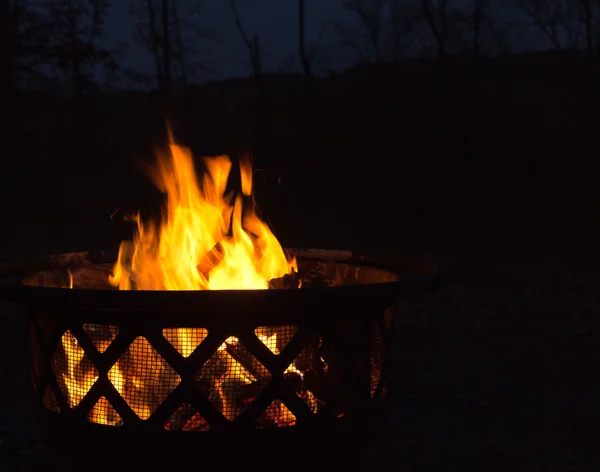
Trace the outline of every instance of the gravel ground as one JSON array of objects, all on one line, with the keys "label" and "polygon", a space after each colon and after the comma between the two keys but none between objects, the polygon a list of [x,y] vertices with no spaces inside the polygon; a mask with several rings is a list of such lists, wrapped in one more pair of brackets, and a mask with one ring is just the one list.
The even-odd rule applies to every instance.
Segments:
[{"label": "gravel ground", "polygon": [[[444,261],[444,287],[434,294],[401,302],[396,325],[396,389],[393,397],[392,432],[365,453],[357,470],[434,471],[600,471],[600,455],[597,441],[600,421],[597,405],[600,395],[600,346],[598,332],[600,308],[600,272],[551,269],[540,265],[526,264],[453,261]],[[65,464],[44,445],[34,423],[28,401],[24,314],[19,307],[3,305],[0,312],[0,471],[33,471],[68,470]]]}]

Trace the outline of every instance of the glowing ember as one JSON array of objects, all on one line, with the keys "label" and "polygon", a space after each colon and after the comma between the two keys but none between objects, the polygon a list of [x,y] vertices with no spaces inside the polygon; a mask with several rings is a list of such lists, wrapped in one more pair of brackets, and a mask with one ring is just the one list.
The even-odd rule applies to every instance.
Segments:
[{"label": "glowing ember", "polygon": [[296,261],[287,259],[281,246],[266,224],[258,218],[252,192],[252,168],[248,161],[240,161],[241,193],[225,194],[231,167],[229,156],[204,158],[206,171],[198,184],[190,150],[172,143],[167,154],[159,159],[159,166],[154,178],[156,184],[168,197],[162,224],[155,221],[142,222],[138,213],[132,217],[137,226],[133,242],[128,241],[121,243],[118,260],[109,279],[110,283],[122,290],[204,290],[267,289],[269,280],[280,277],[296,269]]}]

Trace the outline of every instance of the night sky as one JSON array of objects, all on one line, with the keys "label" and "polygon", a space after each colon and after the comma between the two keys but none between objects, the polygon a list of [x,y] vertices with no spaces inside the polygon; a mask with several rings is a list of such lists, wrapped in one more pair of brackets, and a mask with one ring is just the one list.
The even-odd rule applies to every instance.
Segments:
[{"label": "night sky", "polygon": [[[236,28],[229,1],[223,0],[180,0],[180,15],[188,24],[184,34],[190,47],[187,59],[190,64],[202,65],[202,69],[192,74],[194,81],[216,80],[233,76],[247,76],[250,72],[250,62],[248,52]],[[248,35],[259,34],[263,56],[263,64],[265,72],[289,72],[300,71],[297,50],[297,0],[238,0],[237,5]],[[327,69],[339,70],[352,65],[357,59],[350,49],[341,47],[342,40],[335,30],[335,25],[341,25],[349,31],[360,31],[357,16],[343,9],[341,0],[306,0],[306,14],[307,42],[315,42],[321,28],[325,28],[320,43],[319,52],[314,63],[316,74],[322,74]],[[107,46],[119,52],[120,63],[145,74],[152,74],[153,68],[151,55],[134,39],[135,18],[130,12],[131,1],[113,1],[110,9],[104,41]],[[504,7],[496,16],[504,25],[510,24],[510,43],[513,51],[542,48],[547,45],[540,33],[529,25],[521,12]],[[211,31],[206,39],[195,39],[199,31]],[[501,26],[509,31],[508,26]]]},{"label": "night sky", "polygon": [[[198,79],[205,80],[248,75],[250,71],[249,54],[237,30],[229,1],[219,0],[185,1],[181,2],[182,16],[191,24],[198,25],[199,29],[212,31],[208,38],[190,41],[190,60],[201,62],[207,66],[207,70],[198,73]],[[298,69],[297,54],[297,2],[293,0],[238,0],[237,5],[248,37],[259,33],[265,71],[274,72],[290,72]],[[333,24],[356,25],[356,17],[341,8],[341,2],[334,0],[307,0],[306,5],[306,36],[309,43],[316,40],[322,27],[325,28],[320,41],[320,57],[316,59],[317,65],[327,62],[328,67],[336,69],[347,66],[355,59],[348,53],[344,53],[338,46],[339,39],[335,33]],[[122,62],[145,73],[152,73],[152,57],[133,37],[135,19],[130,12],[130,2],[113,2],[106,24],[108,28],[105,39],[107,46],[118,50]],[[188,39],[198,34],[189,26],[185,34]],[[194,13],[194,4],[198,4],[197,13]]]}]

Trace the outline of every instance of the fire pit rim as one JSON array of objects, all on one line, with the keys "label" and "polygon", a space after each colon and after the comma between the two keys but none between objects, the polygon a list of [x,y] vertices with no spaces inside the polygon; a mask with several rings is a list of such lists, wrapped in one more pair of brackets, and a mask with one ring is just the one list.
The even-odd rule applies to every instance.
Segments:
[{"label": "fire pit rim", "polygon": [[[405,258],[388,261],[344,251],[301,249],[287,249],[302,260],[335,262],[384,270],[392,273],[397,277],[395,281],[356,285],[305,289],[249,290],[229,290],[169,291],[165,290],[133,291],[86,289],[70,289],[24,285],[21,276],[60,265],[69,267],[60,257],[67,256],[77,261],[107,260],[113,255],[109,252],[84,252],[56,254],[43,259],[18,266],[9,265],[0,270],[0,277],[13,276],[10,282],[0,281],[0,300],[15,302],[38,303],[58,302],[67,305],[88,306],[94,309],[121,310],[126,307],[127,311],[144,310],[162,310],[195,311],[208,308],[214,311],[238,311],[246,305],[254,312],[259,304],[274,308],[282,304],[298,303],[302,305],[320,304],[332,302],[342,297],[346,300],[372,303],[379,298],[386,299],[390,297],[399,298],[417,293],[434,290],[439,286],[438,266],[430,261]],[[321,257],[310,257],[311,253],[321,254]]]}]

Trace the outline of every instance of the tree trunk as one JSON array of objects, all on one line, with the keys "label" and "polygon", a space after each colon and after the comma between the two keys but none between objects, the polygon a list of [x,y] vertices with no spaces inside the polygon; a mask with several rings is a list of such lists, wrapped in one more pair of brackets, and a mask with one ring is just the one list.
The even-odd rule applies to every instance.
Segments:
[{"label": "tree trunk", "polygon": [[441,109],[445,109],[449,85],[448,56],[446,48],[447,28],[447,0],[441,0],[439,8],[440,24],[438,25],[433,11],[428,0],[423,0],[422,2],[427,22],[430,29],[436,40],[437,46],[438,76],[438,103]]},{"label": "tree trunk", "polygon": [[259,153],[263,150],[267,138],[268,120],[268,104],[267,91],[264,83],[264,79],[262,71],[262,61],[260,49],[259,36],[254,34],[252,45],[252,62],[253,74],[257,91],[258,109],[258,118],[257,141],[256,145],[257,153]]},{"label": "tree trunk", "polygon": [[593,12],[591,2],[591,0],[582,0],[585,12],[585,34],[588,65],[588,77],[589,85],[588,90],[590,95],[587,101],[589,105],[587,110],[588,118],[591,118],[595,113],[597,85],[597,72],[596,74],[597,65],[594,52],[594,39]]},{"label": "tree trunk", "polygon": [[192,127],[192,111],[188,93],[188,84],[187,69],[184,54],[184,49],[181,30],[181,24],[178,12],[174,2],[171,2],[171,12],[173,19],[175,31],[174,32],[174,39],[176,43],[175,56],[180,65],[182,91],[183,125],[186,142],[189,142],[190,136],[190,131]]},{"label": "tree trunk", "polygon": [[170,112],[171,73],[171,48],[170,25],[170,21],[169,0],[162,0],[162,47],[163,57],[164,79],[164,87],[162,93],[164,112],[165,116],[169,118]]},{"label": "tree trunk", "polygon": [[156,21],[155,11],[151,0],[147,0],[146,3],[148,11],[149,23],[151,36],[152,48],[155,63],[155,67],[157,82],[157,87],[159,91],[164,90],[164,83],[163,70],[159,46],[159,39],[155,21]]}]

